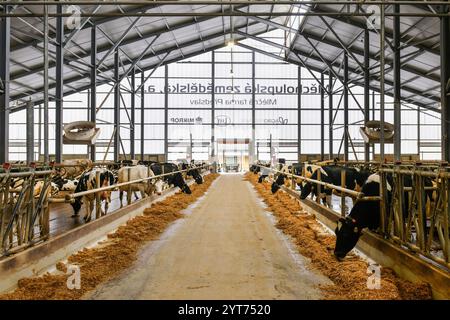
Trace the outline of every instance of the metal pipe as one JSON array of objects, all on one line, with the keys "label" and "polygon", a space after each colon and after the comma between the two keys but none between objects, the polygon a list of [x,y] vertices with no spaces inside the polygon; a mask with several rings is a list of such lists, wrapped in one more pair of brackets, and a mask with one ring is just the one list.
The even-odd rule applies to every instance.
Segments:
[{"label": "metal pipe", "polygon": [[[138,18],[147,17],[246,17],[263,16],[282,17],[301,16],[308,17],[313,16],[324,17],[322,16],[343,18],[348,17],[365,17],[369,18],[372,14],[359,12],[306,12],[283,12],[253,11],[248,12],[236,11],[214,12],[198,12],[192,11],[190,12],[143,12],[139,13],[115,12],[104,12],[88,13],[82,12],[79,16],[84,18],[85,17],[107,18],[134,17]],[[402,14],[386,13],[383,16],[388,17],[400,16],[407,17],[421,17],[436,18],[449,16],[448,14],[438,13],[411,12]],[[38,13],[7,13],[9,14],[0,13],[0,18],[8,17],[21,18],[33,18],[45,16],[45,13],[36,12]],[[61,16],[64,17],[70,17],[72,13],[64,13],[60,14],[54,13],[49,13],[48,16],[52,18]]]},{"label": "metal pipe", "polygon": [[255,51],[252,51],[252,107],[252,136],[252,140],[251,144],[252,148],[251,155],[251,162],[254,162],[254,150],[256,135],[256,76],[255,55]]},{"label": "metal pipe", "polygon": [[334,141],[333,136],[333,88],[333,78],[332,73],[333,72],[329,71],[329,79],[328,94],[329,114],[329,158],[330,160],[334,158],[333,149],[333,145]]},{"label": "metal pipe", "polygon": [[[10,18],[5,18],[0,21],[0,85],[3,90],[0,90],[0,163],[9,162],[9,114],[10,92],[9,88],[10,82],[10,31],[11,23]],[[2,10],[8,13],[10,9],[8,5],[4,5]]]},{"label": "metal pipe", "polygon": [[384,4],[380,4],[381,11],[381,15],[380,24],[381,22],[380,31],[380,162],[383,162],[385,157],[384,138],[385,134],[384,130],[385,106],[384,108],[385,98],[385,83],[384,85],[385,77],[385,8]]},{"label": "metal pipe", "polygon": [[2,178],[2,179],[6,177],[16,178],[20,177],[20,178],[24,177],[28,177],[33,175],[37,177],[39,177],[49,175],[54,173],[54,171],[52,170],[46,170],[44,171],[37,171],[31,172],[33,171],[21,172],[14,172],[0,173],[0,178]]},{"label": "metal pipe", "polygon": [[131,98],[131,105],[130,109],[131,113],[130,136],[130,142],[129,140],[130,146],[130,151],[131,159],[135,159],[135,127],[136,123],[135,118],[135,97],[136,99],[135,92],[135,71],[134,67],[131,73],[131,85],[132,89]]},{"label": "metal pipe", "polygon": [[301,81],[302,75],[300,66],[298,66],[298,79],[297,77],[298,83],[298,87],[297,102],[298,106],[297,110],[298,114],[298,120],[297,118],[298,123],[297,127],[298,137],[298,144],[297,149],[298,147],[297,154],[298,162],[301,162],[301,156],[302,136],[301,132],[302,126],[302,119],[301,115],[302,105],[301,107],[302,101],[302,86]]},{"label": "metal pipe", "polygon": [[[369,107],[370,95],[370,38],[370,34],[367,26],[364,31],[364,121],[365,123],[369,121],[370,105]],[[370,144],[365,142],[364,149],[364,157],[365,161],[370,161]]]},{"label": "metal pipe", "polygon": [[[144,160],[144,154],[145,156],[144,150],[145,132],[144,127],[145,129],[144,121],[145,123],[145,112],[144,114],[145,108],[145,88],[142,84],[140,87],[140,97],[141,107],[140,105],[141,113],[141,126],[140,139],[141,137],[140,143],[141,151],[140,149],[141,155],[141,160]],[[141,71],[141,85],[144,81],[144,71]]]},{"label": "metal pipe", "polygon": [[[441,65],[441,118],[442,140],[442,154],[441,159],[445,161],[450,161],[450,63],[449,59],[450,55],[450,17],[441,18],[440,25],[440,59]],[[446,10],[449,11],[449,6],[447,2]]]},{"label": "metal pipe", "polygon": [[29,164],[34,161],[34,106],[31,100],[27,103],[26,116],[26,145],[27,163]]},{"label": "metal pipe", "polygon": [[116,85],[114,91],[114,126],[115,130],[114,135],[114,161],[118,162],[120,155],[120,151],[119,147],[120,143],[120,85],[118,85],[119,79],[120,81],[119,74],[119,50],[116,48],[114,56],[114,81],[116,81]]},{"label": "metal pipe", "polygon": [[344,80],[343,78],[344,86],[343,91],[344,102],[343,100],[344,108],[344,132],[343,136],[344,156],[344,160],[347,161],[348,159],[349,142],[348,121],[349,120],[348,113],[349,113],[348,109],[349,105],[348,96],[348,81],[349,77],[348,66],[348,56],[346,52],[344,52],[344,67],[343,65],[344,73]]},{"label": "metal pipe", "polygon": [[[393,86],[394,102],[394,133],[395,131],[394,140],[394,161],[401,161],[401,76],[400,45],[400,17],[396,15],[393,19],[393,48],[394,46],[393,76],[394,88]],[[400,6],[396,4],[394,7],[394,12],[399,13],[400,11]]]},{"label": "metal pipe", "polygon": [[169,83],[168,79],[169,75],[169,69],[167,63],[165,66],[165,76],[164,97],[164,146],[164,150],[165,160],[167,163],[168,159],[168,114],[169,94]]},{"label": "metal pipe", "polygon": [[[215,154],[216,152],[214,143],[215,141],[215,89],[211,90],[211,157],[214,162]],[[211,80],[212,88],[215,88],[215,51],[212,51],[211,56]]]},{"label": "metal pipe", "polygon": [[[63,145],[62,140],[63,130],[63,100],[64,94],[63,89],[64,61],[64,46],[63,42],[64,36],[64,29],[63,18],[60,16],[56,18],[56,66],[55,73],[56,71],[55,106],[55,162],[62,162]],[[56,7],[57,13],[62,13],[62,6],[61,4]],[[48,55],[47,50],[44,54]],[[47,39],[47,32],[45,36]]]},{"label": "metal pipe", "polygon": [[[90,76],[90,121],[96,123],[96,115],[97,111],[96,108],[97,100],[96,102],[97,94],[97,64],[96,60],[97,52],[97,36],[96,38],[97,30],[97,25],[93,24],[91,31],[91,50],[90,61],[91,65]],[[96,148],[95,144],[90,146],[90,156],[92,161],[96,161]]]},{"label": "metal pipe", "polygon": [[49,92],[48,71],[49,62],[48,59],[48,7],[46,4],[44,7],[44,50],[43,54],[44,64],[44,75],[43,73],[44,81],[43,91],[44,99],[44,132],[43,137],[45,142],[44,145],[44,162],[47,163],[49,162],[49,118],[49,97],[48,90]]},{"label": "metal pipe", "polygon": [[[324,160],[325,148],[325,133],[324,135],[325,129],[324,131],[325,123],[324,125],[325,119],[325,114],[324,116],[325,110],[325,106],[324,95],[325,93],[323,89],[319,88],[320,90],[320,121],[321,125],[320,132],[320,149],[321,151],[320,158],[322,162]],[[324,78],[324,73],[321,73],[320,84],[321,82],[321,87],[324,87],[325,83]]]}]

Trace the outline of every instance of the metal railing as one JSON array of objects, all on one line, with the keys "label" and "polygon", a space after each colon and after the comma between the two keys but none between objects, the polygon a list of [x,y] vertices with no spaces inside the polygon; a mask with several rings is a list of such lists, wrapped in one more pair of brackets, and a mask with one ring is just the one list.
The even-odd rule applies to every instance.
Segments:
[{"label": "metal railing", "polygon": [[[29,246],[46,239],[49,234],[49,213],[48,200],[50,195],[52,170],[38,171],[32,170],[28,172],[8,172],[0,174],[0,256],[18,251]],[[20,189],[11,189],[11,183],[18,178],[23,179]],[[35,189],[37,182],[42,183],[38,195]]]},{"label": "metal railing", "polygon": [[[291,179],[291,188],[295,190],[296,183],[303,181],[317,184],[317,194],[316,201],[321,207],[320,201],[323,197],[321,187],[327,188],[338,191],[342,194],[348,195],[359,201],[380,201],[380,227],[375,231],[385,239],[398,246],[409,249],[409,251],[427,258],[448,269],[450,268],[450,250],[449,229],[450,207],[450,169],[446,163],[435,163],[437,170],[430,171],[430,167],[419,166],[415,169],[413,165],[389,164],[378,164],[377,172],[380,176],[380,191],[379,196],[366,196],[361,192],[345,188],[345,171],[342,171],[340,187],[320,180],[320,169],[317,180],[258,165],[278,174],[282,174]],[[393,183],[391,197],[388,197],[387,179],[388,174],[392,176]],[[345,216],[345,197],[341,197],[341,214],[331,209],[337,216]],[[412,187],[404,187],[405,176],[409,176],[412,180]],[[435,179],[434,186],[425,186],[425,178]]]},{"label": "metal railing", "polygon": [[[212,166],[208,164],[184,169],[165,173],[163,168],[162,174],[97,188],[81,192],[66,194],[64,198],[56,198],[51,196],[51,181],[56,171],[52,170],[37,171],[34,167],[29,168],[29,171],[11,172],[7,169],[5,173],[0,173],[0,257],[18,252],[48,239],[50,234],[50,220],[49,203],[72,203],[76,198],[95,194],[95,219],[107,214],[101,211],[102,202],[100,196],[102,192],[115,190],[126,187],[128,204],[131,204],[132,185],[137,184],[149,183],[151,180],[160,179],[176,173],[186,173],[191,170],[199,168],[202,173]],[[23,179],[20,189],[11,188],[12,183],[17,179]],[[96,172],[96,185],[100,186],[100,171]],[[37,193],[35,187],[38,182],[42,184]],[[113,165],[111,162],[105,165]]]}]

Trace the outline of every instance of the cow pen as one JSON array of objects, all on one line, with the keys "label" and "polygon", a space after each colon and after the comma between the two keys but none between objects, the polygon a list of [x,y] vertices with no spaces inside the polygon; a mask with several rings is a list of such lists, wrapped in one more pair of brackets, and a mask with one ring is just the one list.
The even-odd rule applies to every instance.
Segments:
[{"label": "cow pen", "polygon": [[[318,180],[310,179],[303,175],[297,175],[266,167],[275,174],[285,174],[290,180],[290,187],[282,186],[283,190],[299,200],[313,213],[331,229],[335,229],[339,218],[346,216],[344,197],[341,196],[341,211],[337,212],[320,203],[324,197],[321,188],[328,188],[352,197],[358,201],[379,201],[381,226],[376,230],[364,230],[361,243],[356,246],[374,260],[393,268],[397,273],[413,281],[418,280],[425,281],[431,284],[436,296],[448,298],[448,289],[450,284],[449,235],[449,228],[448,219],[450,210],[448,197],[450,173],[447,163],[434,163],[434,172],[428,164],[424,170],[421,164],[414,166],[414,164],[383,164],[377,163],[377,170],[380,175],[380,196],[366,196],[362,193],[345,188],[345,170],[341,176],[342,185],[334,185],[320,180],[320,170],[318,170]],[[300,200],[296,186],[299,181],[305,181],[318,185],[318,195],[314,201],[309,199]],[[394,183],[391,202],[386,197],[388,192],[387,174],[392,174]],[[410,213],[406,222],[402,213],[404,201],[404,192],[410,194],[407,207]],[[435,178],[437,182],[436,186],[426,188],[423,183],[423,177]],[[402,177],[406,175],[413,176],[413,187],[404,187]],[[432,192],[434,201],[425,209],[425,192]],[[352,162],[345,165],[368,165],[363,162]],[[418,212],[427,212],[426,217]],[[392,210],[387,210],[387,206],[391,206]],[[434,241],[436,234],[438,242]]]},{"label": "cow pen", "polygon": [[[73,203],[74,199],[91,194],[95,194],[95,219],[102,218],[102,208],[100,196],[101,192],[114,190],[120,187],[129,187],[127,194],[127,204],[131,205],[131,185],[138,183],[149,183],[153,180],[162,178],[174,173],[185,173],[191,169],[186,169],[121,183],[77,193],[66,194],[63,198],[53,197],[50,192],[51,190],[51,177],[55,172],[54,167],[65,167],[60,164],[50,168],[53,170],[44,170],[40,171],[38,167],[34,166],[30,167],[28,171],[14,172],[10,172],[12,166],[4,166],[5,173],[0,173],[0,233],[1,247],[0,258],[14,254],[47,240],[52,231],[50,227],[50,210],[51,204]],[[17,178],[23,178],[22,189],[18,192],[10,188],[12,180]],[[42,180],[43,184],[38,195],[34,194],[34,187],[38,179]],[[197,167],[205,171],[210,169],[210,164]],[[97,171],[96,179],[99,186],[100,175]],[[98,166],[104,166],[106,163],[99,163]]]}]

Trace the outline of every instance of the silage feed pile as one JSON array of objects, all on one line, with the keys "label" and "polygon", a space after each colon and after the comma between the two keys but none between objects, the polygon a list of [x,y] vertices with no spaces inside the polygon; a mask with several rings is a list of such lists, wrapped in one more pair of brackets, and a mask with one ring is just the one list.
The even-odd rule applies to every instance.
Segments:
[{"label": "silage feed pile", "polygon": [[17,289],[10,293],[0,295],[0,299],[17,299],[21,300],[28,299],[36,300],[53,299],[79,299],[86,293],[92,290],[100,284],[113,278],[132,265],[137,258],[139,249],[149,241],[154,240],[174,221],[182,217],[181,211],[194,202],[205,193],[213,181],[217,178],[218,174],[210,174],[204,177],[204,183],[200,185],[195,184],[191,185],[192,194],[177,193],[160,202],[155,203],[151,207],[144,210],[144,215],[130,219],[126,225],[119,227],[117,231],[108,235],[108,239],[93,248],[86,248],[72,255],[68,259],[69,265],[76,265],[80,267],[81,288],[69,290],[66,284],[70,275],[66,275],[67,265],[61,262],[56,265],[58,272],[51,274],[47,273],[39,277],[27,278],[19,280]]},{"label": "silage feed pile", "polygon": [[381,289],[368,289],[367,284],[368,275],[367,271],[368,263],[354,255],[350,255],[342,262],[337,261],[333,254],[335,242],[335,236],[325,232],[323,227],[316,221],[315,216],[305,212],[298,201],[283,191],[279,191],[274,195],[271,191],[270,183],[258,183],[258,176],[249,172],[245,177],[255,188],[277,220],[276,227],[280,229],[286,234],[292,237],[300,254],[310,259],[311,267],[329,278],[335,284],[330,286],[321,286],[325,299],[387,299],[392,300],[431,299],[431,290],[427,284],[417,284],[398,278],[392,270],[387,268],[382,268],[381,275]]}]

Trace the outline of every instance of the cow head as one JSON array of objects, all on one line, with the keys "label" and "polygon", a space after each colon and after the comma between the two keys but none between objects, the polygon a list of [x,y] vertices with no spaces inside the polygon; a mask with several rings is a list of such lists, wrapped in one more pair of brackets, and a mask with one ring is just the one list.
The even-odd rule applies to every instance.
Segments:
[{"label": "cow head", "polygon": [[76,197],[78,198],[75,198],[73,203],[71,203],[71,205],[73,209],[74,213],[73,214],[74,216],[78,215],[80,210],[82,206],[82,202],[81,197]]},{"label": "cow head", "polygon": [[192,192],[189,187],[185,182],[181,189],[184,193],[189,194],[193,193]]},{"label": "cow head", "polygon": [[191,191],[189,187],[183,178],[181,174],[181,173],[177,172],[179,173],[175,173],[173,179],[173,184],[181,189],[183,193],[190,194],[191,194]]},{"label": "cow head", "polygon": [[[113,185],[116,183],[117,179],[111,171],[107,170],[106,171],[101,173],[100,176],[100,181],[101,187],[105,187]],[[101,192],[100,199],[108,201],[106,202],[110,202],[111,196],[111,190],[109,190]]]},{"label": "cow head", "polygon": [[271,190],[273,194],[274,194],[280,189],[282,185],[284,185],[285,180],[286,176],[282,174],[281,174],[277,177],[276,181],[272,183]]},{"label": "cow head", "polygon": [[335,230],[336,238],[336,242],[334,252],[334,254],[338,260],[342,259],[355,247],[358,240],[361,234],[361,230],[358,226],[356,220],[349,216],[348,217],[339,219],[338,224]]},{"label": "cow head", "polygon": [[188,173],[191,177],[192,176],[197,184],[202,184],[203,182],[203,178],[198,169],[196,168],[189,170]]},{"label": "cow head", "polygon": [[308,182],[304,182],[302,188],[301,186],[301,190],[300,199],[306,199],[306,198],[315,188],[315,187],[312,183]]},{"label": "cow head", "polygon": [[154,183],[155,191],[158,195],[161,195],[163,190],[164,185],[164,181],[161,179],[159,179]]}]

